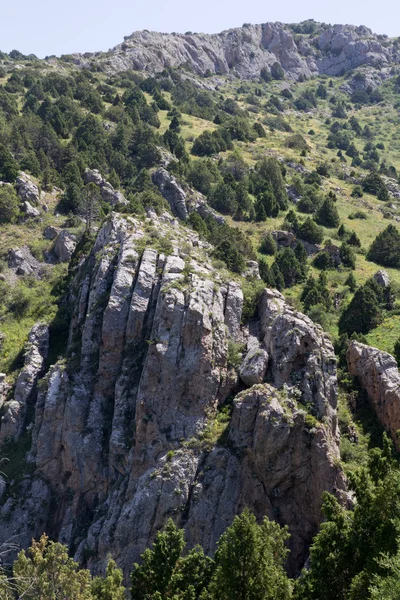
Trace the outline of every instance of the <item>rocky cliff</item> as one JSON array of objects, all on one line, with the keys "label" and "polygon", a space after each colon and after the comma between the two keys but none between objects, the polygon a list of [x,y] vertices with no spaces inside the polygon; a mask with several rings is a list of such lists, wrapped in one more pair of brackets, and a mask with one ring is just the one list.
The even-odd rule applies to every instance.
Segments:
[{"label": "rocky cliff", "polygon": [[[311,28],[286,25],[280,22],[245,26],[210,35],[201,33],[167,34],[146,31],[136,32],[126,37],[124,42],[107,52],[93,55],[74,55],[75,61],[82,66],[89,65],[93,57],[107,72],[116,72],[131,69],[143,71],[153,74],[168,68],[184,67],[195,75],[226,75],[231,73],[244,79],[259,78],[262,67],[269,68],[278,61],[289,79],[296,79],[300,76],[309,77],[316,74],[339,75],[362,66],[375,67],[381,78],[388,75],[392,66],[400,64],[399,47],[385,36],[373,34],[371,30],[363,26],[341,25],[329,25],[311,22]],[[305,31],[310,33],[297,33]]]},{"label": "rocky cliff", "polygon": [[350,374],[358,379],[361,386],[366,392],[379,421],[390,434],[397,448],[400,449],[398,433],[400,429],[400,377],[397,362],[393,356],[375,348],[352,340],[347,353],[347,361]]},{"label": "rocky cliff", "polygon": [[[96,570],[102,566],[109,551],[128,574],[132,564],[170,516],[185,529],[189,545],[200,543],[211,553],[219,537],[238,511],[248,505],[260,519],[264,514],[288,525],[291,533],[290,571],[297,572],[306,560],[308,546],[321,520],[321,494],[326,489],[340,496],[346,487],[338,462],[337,397],[336,361],[330,339],[307,317],[293,310],[278,291],[265,290],[261,297],[256,318],[246,325],[241,324],[243,296],[239,283],[211,264],[208,245],[166,213],[140,221],[113,213],[99,231],[90,254],[81,258],[69,291],[72,311],[67,358],[51,366],[36,386],[33,424],[21,408],[14,432],[10,421],[3,421],[8,437],[33,435],[25,473],[9,483],[3,494],[0,515],[0,541],[11,540],[25,546],[44,530],[68,545],[75,556]],[[32,373],[32,386],[41,373],[47,331],[41,333],[44,351],[40,353],[37,329],[35,351],[28,353],[23,373]],[[27,386],[25,394],[33,395],[33,387]],[[17,388],[15,398],[22,401]]]}]

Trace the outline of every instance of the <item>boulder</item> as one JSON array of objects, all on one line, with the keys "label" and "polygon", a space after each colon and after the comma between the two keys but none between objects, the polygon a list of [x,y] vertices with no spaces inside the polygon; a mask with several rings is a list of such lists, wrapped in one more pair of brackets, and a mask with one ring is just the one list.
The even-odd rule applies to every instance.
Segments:
[{"label": "boulder", "polygon": [[42,267],[41,263],[33,256],[27,246],[24,246],[20,248],[10,249],[7,256],[7,262],[8,266],[16,275],[21,276],[32,274],[39,274]]},{"label": "boulder", "polygon": [[379,270],[374,274],[373,279],[377,282],[380,287],[386,288],[390,286],[390,278],[386,270]]},{"label": "boulder", "polygon": [[47,226],[44,231],[43,234],[46,240],[54,240],[59,235],[62,230],[56,227],[52,226]]},{"label": "boulder", "polygon": [[243,272],[243,276],[249,278],[259,280],[261,279],[259,271],[259,265],[257,261],[247,261],[246,264],[246,269],[244,273]]},{"label": "boulder", "polygon": [[246,355],[242,364],[240,367],[239,374],[242,381],[249,387],[263,382],[266,373],[268,362],[268,354],[265,349],[261,348],[258,344],[251,348]]},{"label": "boulder", "polygon": [[271,231],[271,235],[277,244],[279,246],[284,247],[288,247],[292,248],[297,244],[296,236],[291,232],[279,230]]},{"label": "boulder", "polygon": [[38,208],[34,207],[27,201],[25,201],[24,203],[23,201],[22,209],[26,216],[26,217],[31,218],[39,217],[40,215],[40,211]]},{"label": "boulder", "polygon": [[77,243],[76,236],[70,233],[66,230],[62,230],[57,236],[55,240],[52,248],[52,252],[56,258],[60,262],[68,262],[71,258],[74,251]]}]

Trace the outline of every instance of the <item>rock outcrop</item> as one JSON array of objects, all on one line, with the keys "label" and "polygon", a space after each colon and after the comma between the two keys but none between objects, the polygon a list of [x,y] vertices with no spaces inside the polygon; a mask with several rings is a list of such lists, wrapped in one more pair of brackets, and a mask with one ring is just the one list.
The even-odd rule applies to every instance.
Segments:
[{"label": "rock outcrop", "polygon": [[[324,489],[340,495],[346,487],[338,462],[336,362],[330,340],[310,319],[289,307],[280,292],[265,290],[259,303],[259,317],[248,326],[241,325],[243,295],[239,285],[213,268],[197,236],[169,215],[150,217],[145,223],[113,213],[102,226],[89,256],[82,260],[71,287],[70,303],[72,310],[67,359],[52,365],[39,385],[29,460],[31,475],[25,477],[11,503],[5,490],[0,511],[0,541],[17,531],[22,546],[44,530],[68,545],[75,556],[97,571],[110,551],[126,572],[170,516],[185,528],[189,544],[202,543],[207,552],[213,552],[218,538],[239,511],[247,504],[260,519],[265,514],[288,526],[292,534],[290,568],[294,574],[303,565],[310,542],[321,520],[321,494]],[[225,432],[219,427],[218,410],[233,398],[232,418]],[[239,358],[244,347],[242,365],[230,366],[232,343]],[[172,253],[166,256],[164,238],[171,241]]]},{"label": "rock outcrop", "polygon": [[87,168],[84,173],[84,184],[93,183],[99,187],[101,196],[104,202],[108,203],[112,206],[116,206],[117,204],[121,204],[125,205],[129,203],[122,193],[117,190],[115,190],[111,184],[103,178],[99,171],[95,169],[91,169]]},{"label": "rock outcrop", "polygon": [[380,287],[386,288],[390,286],[390,278],[386,270],[380,269],[382,270],[378,270],[373,276],[373,279],[377,282]]},{"label": "rock outcrop", "polygon": [[397,362],[393,356],[376,348],[362,344],[356,341],[352,341],[347,352],[347,361],[350,374],[358,379],[361,386],[367,393],[370,403],[376,414],[379,421],[390,434],[397,448],[400,449],[399,439],[397,434],[400,429],[400,377]]},{"label": "rock outcrop", "polygon": [[185,187],[177,181],[175,177],[168,172],[164,167],[161,167],[153,173],[152,178],[153,183],[157,186],[161,194],[169,204],[173,215],[184,221],[186,221],[191,212],[198,212],[204,218],[211,217],[219,224],[223,224],[225,221],[223,217],[219,215],[211,208],[202,194],[185,185]]},{"label": "rock outcrop", "polygon": [[58,234],[56,238],[52,247],[52,252],[56,258],[60,262],[67,262],[70,260],[73,253],[76,247],[77,241],[76,236],[72,234],[66,230],[61,230]]},{"label": "rock outcrop", "polygon": [[24,430],[25,420],[29,401],[34,393],[37,380],[42,371],[44,366],[44,362],[47,357],[49,345],[49,329],[47,325],[43,324],[37,324],[31,330],[28,338],[28,342],[25,352],[25,363],[17,379],[13,399],[6,402],[3,408],[3,415],[0,421],[0,445],[7,441],[18,441]]},{"label": "rock outcrop", "polygon": [[[258,25],[246,24],[242,27],[210,35],[201,33],[169,34],[145,31],[136,32],[126,37],[123,43],[110,50],[107,54],[86,55],[74,55],[75,62],[82,67],[89,67],[93,58],[106,72],[117,72],[132,69],[154,74],[168,68],[176,68],[184,65],[189,66],[195,75],[223,75],[234,74],[244,79],[259,78],[262,67],[270,69],[276,62],[283,68],[288,78],[295,79],[301,76],[310,77],[317,74],[335,75],[366,66],[366,80],[378,84],[390,75],[391,66],[400,64],[400,55],[397,46],[385,36],[378,36],[365,26],[339,25],[332,26],[313,22],[306,35],[299,35],[302,26],[291,26],[277,22]],[[375,77],[370,72],[380,73]]]},{"label": "rock outcrop", "polygon": [[7,257],[7,262],[8,268],[12,270],[17,276],[23,276],[33,274],[40,276],[42,268],[42,264],[31,254],[30,250],[27,246],[23,246],[20,248],[9,249]]},{"label": "rock outcrop", "polygon": [[37,208],[33,206],[27,201],[24,201],[22,205],[22,209],[25,214],[26,218],[35,218],[40,216],[40,210]]},{"label": "rock outcrop", "polygon": [[188,217],[188,211],[186,205],[186,195],[181,186],[177,182],[175,178],[162,167],[160,167],[152,176],[153,183],[160,189],[160,191],[169,204],[174,215],[184,221],[186,221]]},{"label": "rock outcrop", "polygon": [[21,172],[16,180],[16,184],[17,192],[22,202],[26,204],[32,208],[36,205],[40,205],[40,192],[38,187],[33,180],[27,173]]}]

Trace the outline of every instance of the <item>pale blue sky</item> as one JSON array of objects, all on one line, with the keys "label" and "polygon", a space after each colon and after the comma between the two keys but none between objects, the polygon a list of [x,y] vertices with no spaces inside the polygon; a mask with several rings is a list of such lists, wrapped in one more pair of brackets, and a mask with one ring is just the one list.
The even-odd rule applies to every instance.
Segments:
[{"label": "pale blue sky", "polygon": [[329,23],[340,23],[365,24],[378,33],[385,33],[391,36],[400,36],[400,3],[396,0],[276,0],[268,2],[256,0],[76,0],[0,0],[1,29],[0,50],[8,51],[15,48],[26,54],[33,53],[42,58],[46,55],[101,50],[107,50],[123,40],[123,36],[142,29],[170,32],[215,32],[241,25],[245,22],[258,23],[270,21],[296,22],[310,18]]}]

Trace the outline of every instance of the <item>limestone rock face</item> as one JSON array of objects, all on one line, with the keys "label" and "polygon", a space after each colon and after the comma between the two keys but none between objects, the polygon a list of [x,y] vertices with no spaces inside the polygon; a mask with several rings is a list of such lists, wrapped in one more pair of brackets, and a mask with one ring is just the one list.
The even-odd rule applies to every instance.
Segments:
[{"label": "limestone rock face", "polygon": [[76,240],[76,236],[71,234],[67,230],[63,230],[58,233],[53,246],[52,251],[55,256],[59,262],[67,262],[70,260],[73,253],[76,247],[77,242]]},{"label": "limestone rock face", "polygon": [[34,208],[30,205],[40,205],[40,194],[38,186],[37,186],[29,175],[23,172],[21,172],[17,178],[16,181],[17,192],[22,201],[27,204],[32,208]]},{"label": "limestone rock face", "polygon": [[[292,536],[291,568],[294,573],[303,565],[311,539],[321,520],[321,492],[326,489],[340,495],[345,486],[337,461],[336,390],[336,366],[330,341],[308,318],[292,310],[278,291],[265,290],[259,306],[260,319],[247,326],[241,325],[243,294],[239,285],[215,270],[199,237],[167,213],[159,217],[152,212],[144,222],[112,213],[100,229],[91,252],[77,269],[70,291],[71,320],[67,359],[51,366],[38,387],[31,447],[28,456],[31,474],[22,481],[17,503],[8,502],[6,489],[0,509],[0,542],[17,527],[22,546],[45,530],[70,547],[72,553],[95,571],[103,566],[109,551],[126,572],[170,516],[185,528],[189,544],[201,543],[211,553],[220,535],[246,504],[260,517],[266,514],[289,526]],[[228,397],[233,400],[232,418],[227,431],[212,438],[218,411]],[[233,342],[236,348],[248,347],[238,372],[229,365],[229,346]],[[171,241],[172,252],[167,256],[162,249],[165,236]]]},{"label": "limestone rock face", "polygon": [[114,189],[112,185],[104,179],[98,170],[94,170],[87,168],[84,173],[84,184],[92,183],[96,184],[100,189],[101,196],[104,201],[114,206],[118,204],[128,204],[128,202],[122,193]]},{"label": "limestone rock face", "polygon": [[352,340],[347,353],[347,361],[350,374],[358,379],[362,387],[367,393],[371,404],[380,422],[390,433],[398,450],[400,448],[397,433],[400,428],[400,376],[396,360],[392,355]]},{"label": "limestone rock face", "polygon": [[[366,80],[378,84],[390,75],[391,66],[400,64],[400,56],[397,47],[389,40],[376,35],[364,26],[314,24],[314,31],[306,38],[299,38],[290,26],[276,22],[257,25],[246,24],[242,27],[210,35],[201,33],[171,34],[143,31],[134,33],[106,54],[96,54],[96,60],[106,72],[117,72],[129,69],[142,70],[152,74],[184,65],[189,65],[195,75],[214,75],[215,81],[208,79],[197,83],[205,87],[218,85],[218,76],[231,74],[244,79],[258,79],[263,66],[269,69],[277,62],[283,69],[287,78],[296,79],[300,76],[310,77],[315,74],[338,75],[350,70],[361,68],[366,70]],[[75,61],[82,66],[89,66],[89,56],[75,55]]]},{"label": "limestone rock face", "polygon": [[261,330],[264,346],[270,357],[270,368],[274,384],[279,388],[285,385],[301,392],[302,402],[311,406],[316,416],[320,419],[325,418],[329,424],[333,435],[338,436],[336,409],[337,405],[337,384],[336,359],[331,341],[326,333],[308,317],[294,310],[286,303],[282,294],[275,290],[265,290],[260,300]]},{"label": "limestone rock face", "polygon": [[186,205],[186,195],[181,186],[177,182],[175,178],[171,175],[165,169],[161,167],[152,175],[153,182],[160,190],[165,199],[167,200],[170,205],[173,214],[184,221],[188,218],[188,213]]},{"label": "limestone rock face", "polygon": [[0,424],[0,446],[7,440],[18,441],[24,429],[26,415],[28,402],[35,388],[37,380],[43,369],[45,359],[47,358],[49,343],[49,329],[47,325],[43,324],[37,324],[31,329],[28,340],[25,356],[25,364],[18,377],[15,388],[14,398],[4,404],[3,414]]}]

